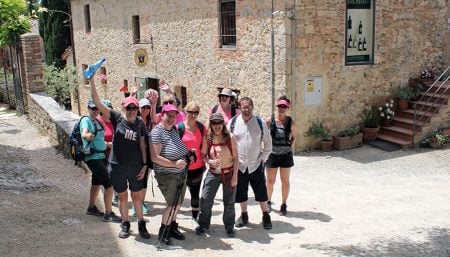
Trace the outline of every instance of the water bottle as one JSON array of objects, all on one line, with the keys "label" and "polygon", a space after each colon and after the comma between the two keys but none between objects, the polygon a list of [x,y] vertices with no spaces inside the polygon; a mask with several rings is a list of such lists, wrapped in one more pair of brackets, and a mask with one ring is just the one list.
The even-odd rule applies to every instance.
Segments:
[{"label": "water bottle", "polygon": [[83,70],[83,75],[86,79],[90,79],[96,72],[106,60],[106,58],[103,58],[99,60],[94,64],[90,66],[84,71]]}]

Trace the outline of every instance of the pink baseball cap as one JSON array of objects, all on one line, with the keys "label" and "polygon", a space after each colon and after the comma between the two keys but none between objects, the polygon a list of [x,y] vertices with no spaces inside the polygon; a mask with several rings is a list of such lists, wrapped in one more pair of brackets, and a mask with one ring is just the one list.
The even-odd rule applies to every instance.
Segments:
[{"label": "pink baseball cap", "polygon": [[167,104],[165,105],[164,105],[162,109],[162,113],[172,111],[176,111],[178,113],[177,107],[171,104]]},{"label": "pink baseball cap", "polygon": [[131,96],[127,97],[122,100],[122,106],[125,107],[130,106],[128,105],[133,104],[137,107],[139,107],[139,102],[135,97]]},{"label": "pink baseball cap", "polygon": [[276,103],[277,107],[279,105],[285,105],[289,107],[291,105],[285,100],[278,100]]}]

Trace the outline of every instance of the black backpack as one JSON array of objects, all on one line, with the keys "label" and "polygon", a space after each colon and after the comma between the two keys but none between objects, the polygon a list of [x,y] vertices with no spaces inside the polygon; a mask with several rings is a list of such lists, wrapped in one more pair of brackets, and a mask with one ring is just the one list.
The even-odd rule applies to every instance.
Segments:
[{"label": "black backpack", "polygon": [[[181,139],[182,139],[185,131],[185,126],[183,122],[179,122],[181,123],[178,123],[177,128],[180,138]],[[203,124],[201,122],[197,121],[196,120],[196,124],[199,129],[203,138],[204,134],[205,136],[205,128]]]},{"label": "black backpack", "polygon": [[[86,117],[87,118],[91,118],[88,116],[82,116],[76,123],[73,128],[70,136],[69,145],[70,153],[72,158],[75,162],[74,165],[76,165],[83,161],[85,156],[92,154],[96,152],[106,152],[104,151],[99,151],[89,148],[85,148],[83,145],[80,129],[80,124],[82,119]],[[98,131],[99,131],[95,125],[94,137],[96,136]],[[102,125],[99,121],[99,123],[103,130],[103,127]]]}]

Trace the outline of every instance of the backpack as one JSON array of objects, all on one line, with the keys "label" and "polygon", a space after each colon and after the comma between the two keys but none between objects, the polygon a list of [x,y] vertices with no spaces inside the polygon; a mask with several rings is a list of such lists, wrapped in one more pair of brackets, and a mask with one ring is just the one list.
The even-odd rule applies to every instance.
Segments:
[{"label": "backpack", "polygon": [[[286,145],[290,145],[290,141],[291,127],[292,120],[290,116],[286,116],[286,119],[284,123],[285,133],[285,140],[288,144]],[[274,113],[273,115],[272,113],[270,125],[269,126],[272,139],[274,140],[275,138],[277,128],[276,125]]]},{"label": "backpack", "polygon": [[[181,139],[182,139],[184,134],[185,128],[184,122],[180,122],[179,124],[178,122],[177,128],[180,138]],[[200,131],[203,138],[205,135],[205,128],[203,124],[201,122],[197,121],[196,120],[196,124]]]},{"label": "backpack", "polygon": [[[236,111],[237,113],[235,105],[232,105],[231,108],[231,115],[232,117],[236,116]],[[219,105],[215,105],[212,109],[211,115],[212,113],[216,113],[218,109]]]},{"label": "backpack", "polygon": [[[264,134],[263,126],[263,122],[259,116],[255,115],[257,121],[260,128],[261,138],[261,143],[263,140],[263,132]],[[234,128],[236,121],[237,116],[235,116],[231,119],[230,128],[230,132],[233,133],[234,129]]]},{"label": "backpack", "polygon": [[[99,151],[89,148],[85,148],[83,145],[80,129],[80,124],[82,119],[86,117],[89,118],[88,116],[82,116],[76,123],[73,128],[70,136],[69,145],[70,153],[72,158],[75,162],[74,165],[76,165],[80,163],[80,162],[84,160],[84,157],[90,155],[94,153],[104,152],[106,151]],[[97,126],[95,126],[94,137],[96,136],[98,131]],[[99,123],[103,130],[103,126],[100,121]]]}]

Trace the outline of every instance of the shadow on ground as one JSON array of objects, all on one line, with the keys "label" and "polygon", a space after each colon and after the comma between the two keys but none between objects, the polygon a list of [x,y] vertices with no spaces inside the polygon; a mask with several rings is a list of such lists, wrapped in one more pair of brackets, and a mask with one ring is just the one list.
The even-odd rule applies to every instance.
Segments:
[{"label": "shadow on ground", "polygon": [[320,244],[307,244],[301,245],[302,248],[318,250],[334,256],[353,256],[376,257],[383,257],[387,256],[392,257],[446,257],[450,256],[450,229],[436,227],[429,230],[426,241],[414,241],[400,237],[396,237],[388,239],[383,238],[379,239],[374,239],[370,244],[365,246],[355,245],[331,246]]}]

